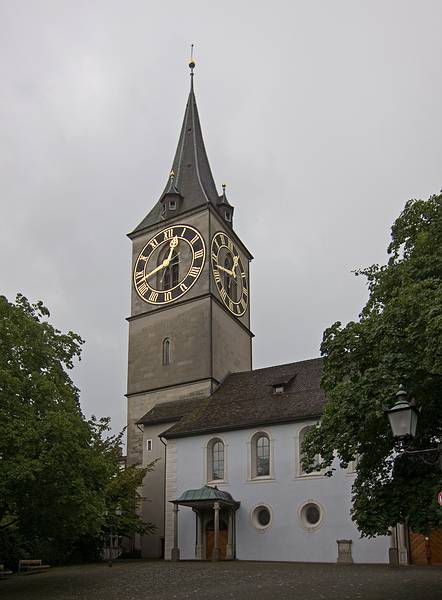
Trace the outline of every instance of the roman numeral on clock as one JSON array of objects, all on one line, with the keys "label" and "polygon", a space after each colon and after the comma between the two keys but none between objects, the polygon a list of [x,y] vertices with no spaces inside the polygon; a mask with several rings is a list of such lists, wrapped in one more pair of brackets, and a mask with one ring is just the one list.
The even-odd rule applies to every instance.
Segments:
[{"label": "roman numeral on clock", "polygon": [[201,250],[196,251],[194,257],[195,255],[195,259],[203,257],[204,253],[203,249],[199,249]]},{"label": "roman numeral on clock", "polygon": [[221,279],[219,271],[216,268],[214,271],[214,276],[216,283],[222,282],[221,281]]},{"label": "roman numeral on clock", "polygon": [[156,240],[157,239],[154,239],[150,241],[149,244],[152,248],[153,249],[157,248],[159,244]]},{"label": "roman numeral on clock", "polygon": [[158,298],[158,292],[152,291],[150,295],[149,296],[149,301],[154,302],[156,302]]},{"label": "roman numeral on clock", "polygon": [[180,287],[181,291],[183,292],[187,291],[188,287],[183,283],[181,283],[179,287]]},{"label": "roman numeral on clock", "polygon": [[168,229],[164,231],[164,240],[171,239],[173,236],[173,229]]},{"label": "roman numeral on clock", "polygon": [[223,289],[220,290],[220,295],[223,301],[225,301],[225,300],[227,296],[227,292]]},{"label": "roman numeral on clock", "polygon": [[189,272],[189,276],[193,277],[191,278],[195,278],[197,277],[199,273],[199,269],[196,267],[192,267]]},{"label": "roman numeral on clock", "polygon": [[138,283],[139,282],[144,279],[144,271],[140,271],[135,273],[135,279]]},{"label": "roman numeral on clock", "polygon": [[199,238],[200,237],[196,234],[191,240],[191,243],[192,245],[196,243],[196,242]]},{"label": "roman numeral on clock", "polygon": [[140,284],[138,288],[138,292],[142,295],[144,295],[147,290],[149,289],[147,284],[144,280],[143,283]]},{"label": "roman numeral on clock", "polygon": [[165,302],[173,300],[172,299],[172,292],[170,291],[168,291],[164,293],[164,300]]}]

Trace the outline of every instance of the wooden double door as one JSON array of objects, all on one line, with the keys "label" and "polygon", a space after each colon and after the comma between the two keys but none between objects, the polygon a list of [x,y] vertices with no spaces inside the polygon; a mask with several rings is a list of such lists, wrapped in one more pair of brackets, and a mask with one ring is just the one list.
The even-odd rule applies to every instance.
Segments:
[{"label": "wooden double door", "polygon": [[433,530],[429,536],[425,536],[421,534],[410,532],[410,556],[412,564],[423,565],[442,565],[442,529],[436,529],[438,530]]},{"label": "wooden double door", "polygon": [[[220,556],[220,560],[226,560],[226,554],[228,538],[228,525],[224,519],[220,519],[219,524],[219,540]],[[214,544],[214,521],[210,520],[206,526],[206,557],[208,560],[212,560]]]}]

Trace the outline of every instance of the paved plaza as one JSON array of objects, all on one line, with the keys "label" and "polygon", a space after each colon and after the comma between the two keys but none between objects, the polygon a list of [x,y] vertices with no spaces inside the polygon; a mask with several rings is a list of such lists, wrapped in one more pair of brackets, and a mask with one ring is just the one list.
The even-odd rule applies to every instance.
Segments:
[{"label": "paved plaza", "polygon": [[45,573],[25,576],[16,576],[0,582],[0,599],[7,600],[180,600],[188,599],[209,600],[243,599],[262,600],[359,600],[436,600],[442,597],[442,567],[409,567],[394,569],[384,566],[342,566],[323,564],[228,562],[213,563],[203,562],[117,561],[112,568],[102,564],[83,565],[54,568]]}]

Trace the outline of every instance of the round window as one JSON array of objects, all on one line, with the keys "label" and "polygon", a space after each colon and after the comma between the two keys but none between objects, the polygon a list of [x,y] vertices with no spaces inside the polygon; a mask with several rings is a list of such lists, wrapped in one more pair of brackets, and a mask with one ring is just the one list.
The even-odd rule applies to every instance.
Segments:
[{"label": "round window", "polygon": [[313,504],[310,504],[306,506],[305,513],[306,521],[311,525],[316,525],[320,519],[320,511],[317,505]]},{"label": "round window", "polygon": [[304,528],[309,529],[313,529],[319,526],[322,520],[323,516],[323,512],[321,508],[317,503],[313,502],[306,502],[302,507],[300,511],[301,522]]},{"label": "round window", "polygon": [[259,506],[254,509],[252,516],[253,524],[259,529],[263,529],[267,528],[270,524],[271,520],[271,514],[270,509],[266,506]]}]

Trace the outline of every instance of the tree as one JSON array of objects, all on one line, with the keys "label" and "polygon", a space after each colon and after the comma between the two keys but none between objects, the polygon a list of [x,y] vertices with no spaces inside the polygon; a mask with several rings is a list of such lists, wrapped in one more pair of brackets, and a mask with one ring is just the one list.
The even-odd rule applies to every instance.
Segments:
[{"label": "tree", "polygon": [[42,303],[32,304],[19,294],[15,304],[0,296],[0,548],[13,538],[20,541],[20,552],[38,552],[54,560],[66,560],[84,539],[98,546],[105,533],[109,513],[114,515],[117,505],[122,511],[117,530],[121,534],[151,530],[151,525],[142,522],[135,512],[136,493],[147,470],[133,467],[121,471],[118,462],[122,434],[109,437],[109,418],[85,420],[81,411],[78,391],[67,373],[80,357],[83,340],[73,332],[63,334],[48,322],[49,313]]},{"label": "tree", "polygon": [[437,469],[395,452],[393,438],[383,407],[394,403],[399,384],[403,384],[421,410],[416,437],[411,444],[416,449],[433,447],[442,437],[442,195],[435,195],[426,200],[410,200],[392,227],[388,262],[385,266],[374,265],[355,274],[368,277],[369,298],[357,322],[350,322],[344,327],[338,321],[324,332],[321,352],[324,357],[323,385],[327,400],[321,424],[307,435],[304,446],[306,467],[312,470],[313,457],[319,453],[323,459],[319,468],[328,468],[328,474],[332,475],[332,464],[336,454],[343,467],[358,456],[357,474],[353,487],[353,502],[352,516],[362,534],[368,536],[387,534],[389,526],[406,521],[414,531],[426,533],[433,528],[442,526],[442,511],[436,501],[441,475]]}]

